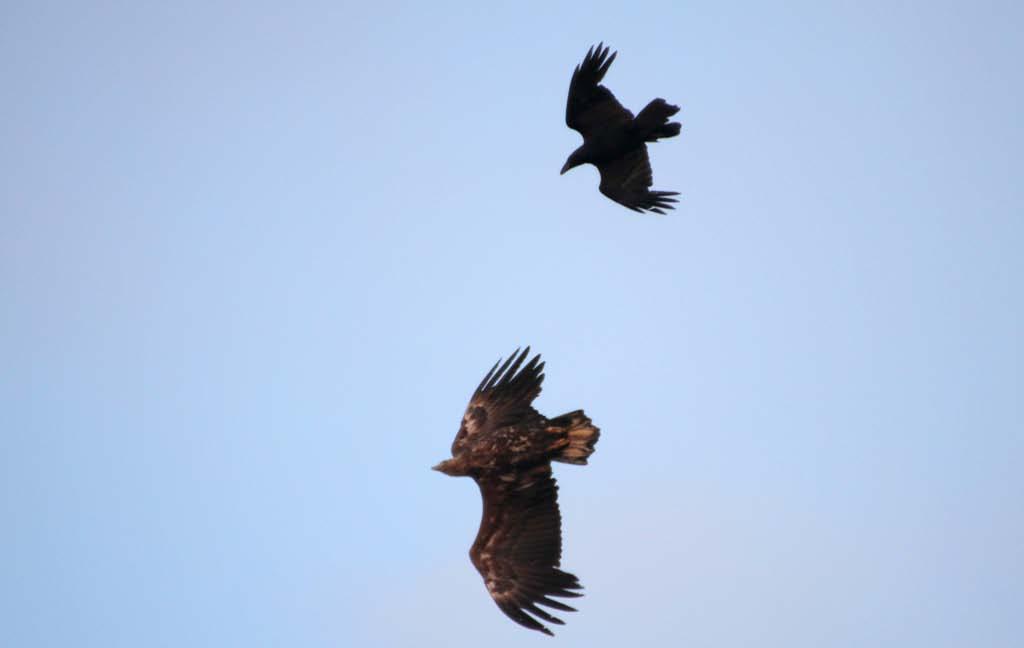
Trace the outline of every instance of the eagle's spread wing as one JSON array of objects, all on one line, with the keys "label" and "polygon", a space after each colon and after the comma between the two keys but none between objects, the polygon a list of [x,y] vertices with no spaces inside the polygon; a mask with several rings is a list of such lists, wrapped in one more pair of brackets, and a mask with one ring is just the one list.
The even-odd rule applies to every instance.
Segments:
[{"label": "eagle's spread wing", "polygon": [[678,201],[672,197],[679,192],[661,191],[651,191],[652,173],[646,147],[642,145],[623,156],[597,165],[601,176],[599,190],[607,197],[637,212],[647,210],[662,214],[664,209],[674,209],[673,204]]},{"label": "eagle's spread wing", "polygon": [[586,139],[596,132],[611,127],[625,126],[633,121],[634,115],[621,105],[611,92],[604,86],[599,84],[618,53],[613,53],[609,56],[609,49],[601,44],[591,48],[581,64],[577,65],[571,78],[566,111],[566,122],[569,127],[578,131]]},{"label": "eagle's spread wing", "polygon": [[562,625],[563,621],[540,608],[538,604],[560,611],[576,611],[571,607],[549,597],[578,597],[582,588],[575,576],[559,569],[561,554],[561,523],[557,500],[557,485],[551,474],[550,464],[541,464],[521,473],[510,470],[509,474],[477,479],[484,500],[483,515],[479,532],[470,552],[471,560],[484,579],[488,591],[500,609],[514,621],[526,627],[551,635],[551,631],[536,619]]},{"label": "eagle's spread wing", "polygon": [[543,371],[544,365],[538,354],[520,370],[521,365],[531,350],[527,347],[521,352],[513,353],[503,364],[500,359],[485,376],[471,398],[460,427],[452,446],[452,454],[456,456],[470,437],[481,433],[491,433],[503,427],[537,415],[530,404],[539,395],[544,376]]}]

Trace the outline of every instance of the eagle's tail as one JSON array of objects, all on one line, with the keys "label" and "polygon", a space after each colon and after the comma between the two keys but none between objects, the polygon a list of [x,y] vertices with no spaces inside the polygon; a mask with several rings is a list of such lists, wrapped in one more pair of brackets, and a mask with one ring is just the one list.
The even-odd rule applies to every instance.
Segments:
[{"label": "eagle's tail", "polygon": [[649,103],[636,117],[633,124],[646,142],[654,142],[661,138],[666,138],[678,135],[681,129],[681,124],[677,122],[668,122],[668,119],[679,111],[679,107],[667,103],[664,99],[656,98]]},{"label": "eagle's tail", "polygon": [[589,456],[593,453],[600,434],[599,428],[593,425],[591,419],[586,416],[582,410],[577,410],[549,420],[547,426],[548,432],[557,436],[557,440],[552,446],[554,453],[551,460],[574,464],[585,465]]}]

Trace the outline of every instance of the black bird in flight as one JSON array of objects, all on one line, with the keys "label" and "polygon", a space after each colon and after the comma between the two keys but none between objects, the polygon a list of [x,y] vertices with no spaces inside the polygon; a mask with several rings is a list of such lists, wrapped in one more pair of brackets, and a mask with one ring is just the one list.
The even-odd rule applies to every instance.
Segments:
[{"label": "black bird in flight", "polygon": [[557,484],[552,476],[551,461],[585,465],[599,437],[599,431],[581,409],[548,420],[530,405],[541,391],[544,364],[537,355],[520,369],[530,347],[493,366],[472,395],[451,449],[453,457],[432,467],[448,475],[473,477],[483,497],[483,514],[478,534],[469,552],[472,563],[482,576],[488,591],[500,609],[516,623],[549,635],[554,634],[537,619],[562,626],[564,622],[537,605],[561,611],[576,611],[553,597],[579,597],[582,587],[575,575],[559,570],[561,555],[561,521],[557,498]]},{"label": "black bird in flight", "polygon": [[646,210],[663,214],[665,209],[673,209],[678,192],[651,191],[652,175],[645,143],[678,135],[681,129],[680,123],[667,121],[680,109],[660,98],[653,99],[636,117],[619,103],[610,90],[599,84],[614,60],[617,52],[608,57],[609,47],[591,47],[582,63],[575,68],[570,84],[566,112],[566,122],[569,127],[580,132],[584,139],[584,143],[570,155],[560,173],[585,163],[591,163],[598,168],[601,178],[599,189],[605,196],[637,212]]}]

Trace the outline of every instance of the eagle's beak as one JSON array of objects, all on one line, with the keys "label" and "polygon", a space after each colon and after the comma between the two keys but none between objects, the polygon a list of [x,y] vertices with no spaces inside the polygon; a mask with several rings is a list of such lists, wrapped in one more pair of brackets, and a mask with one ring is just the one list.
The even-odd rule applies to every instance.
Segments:
[{"label": "eagle's beak", "polygon": [[432,467],[431,469],[436,471],[440,471],[443,465],[443,462]]}]

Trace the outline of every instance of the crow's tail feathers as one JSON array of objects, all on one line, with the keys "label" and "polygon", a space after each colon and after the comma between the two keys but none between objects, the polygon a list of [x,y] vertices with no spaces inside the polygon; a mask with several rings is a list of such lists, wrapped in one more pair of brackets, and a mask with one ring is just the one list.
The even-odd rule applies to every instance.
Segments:
[{"label": "crow's tail feathers", "polygon": [[635,118],[634,125],[639,131],[646,142],[654,142],[661,138],[667,138],[679,135],[681,128],[681,124],[677,122],[668,122],[668,119],[679,111],[679,107],[667,103],[664,99],[658,98],[651,101]]}]

